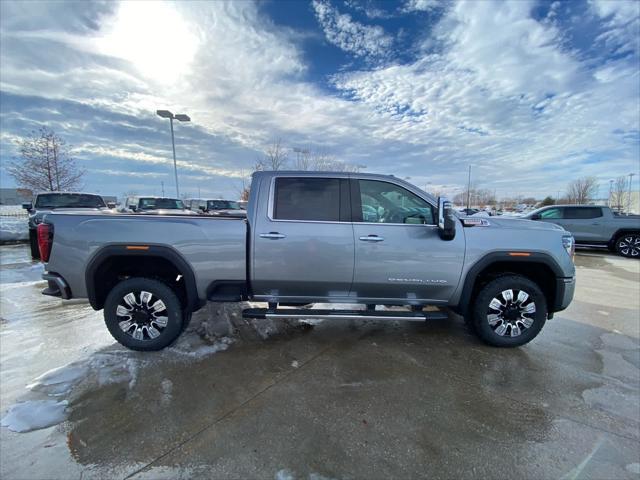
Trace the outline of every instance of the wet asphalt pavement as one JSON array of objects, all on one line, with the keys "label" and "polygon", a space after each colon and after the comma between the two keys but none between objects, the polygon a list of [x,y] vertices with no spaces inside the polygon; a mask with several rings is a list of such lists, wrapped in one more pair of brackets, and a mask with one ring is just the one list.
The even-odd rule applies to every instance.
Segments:
[{"label": "wet asphalt pavement", "polygon": [[[311,328],[288,331],[266,340],[245,337],[229,345],[209,347],[190,329],[177,347],[157,353],[132,353],[114,343],[103,325],[101,313],[81,304],[67,304],[41,295],[40,266],[29,263],[26,246],[0,247],[0,403],[2,415],[16,403],[31,399],[56,398],[67,400],[64,423],[23,434],[0,428],[0,475],[3,479],[72,478],[293,478],[297,479],[398,478],[640,478],[640,263],[597,251],[578,252],[577,294],[570,308],[547,323],[539,337],[524,348],[505,350],[485,346],[468,333],[459,317],[427,323],[396,323],[325,321]],[[57,366],[73,385],[36,379]]]}]

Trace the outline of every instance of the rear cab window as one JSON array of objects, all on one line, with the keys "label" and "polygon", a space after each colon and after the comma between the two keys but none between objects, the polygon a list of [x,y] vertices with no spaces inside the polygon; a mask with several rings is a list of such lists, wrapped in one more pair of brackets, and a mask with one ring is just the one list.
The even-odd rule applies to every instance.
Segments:
[{"label": "rear cab window", "polygon": [[335,222],[344,221],[351,221],[348,214],[350,206],[348,179],[338,178],[294,177],[276,177],[273,200],[272,220],[305,221]]},{"label": "rear cab window", "polygon": [[103,208],[107,206],[101,196],[89,194],[77,194],[55,193],[51,193],[47,194],[39,194],[36,199],[35,208]]},{"label": "rear cab window", "polygon": [[567,219],[591,219],[598,218],[603,216],[602,208],[598,207],[565,207],[564,218]]}]

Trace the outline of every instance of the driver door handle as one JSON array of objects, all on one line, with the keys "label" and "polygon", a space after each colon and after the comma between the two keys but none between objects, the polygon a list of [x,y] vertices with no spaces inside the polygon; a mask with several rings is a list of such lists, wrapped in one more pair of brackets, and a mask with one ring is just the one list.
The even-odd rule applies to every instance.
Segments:
[{"label": "driver door handle", "polygon": [[377,235],[370,235],[366,236],[361,236],[360,235],[359,240],[363,241],[372,242],[379,242],[384,241],[384,238]]},{"label": "driver door handle", "polygon": [[286,235],[282,234],[278,232],[271,232],[267,233],[262,233],[258,235],[262,238],[275,239],[279,239],[286,238]]}]

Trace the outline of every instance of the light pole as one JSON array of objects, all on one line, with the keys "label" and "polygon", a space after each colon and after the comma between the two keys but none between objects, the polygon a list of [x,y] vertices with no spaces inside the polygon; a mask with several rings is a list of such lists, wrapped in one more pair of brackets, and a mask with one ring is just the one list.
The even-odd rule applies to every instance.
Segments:
[{"label": "light pole", "polygon": [[467,209],[471,208],[470,207],[470,194],[471,174],[471,165],[469,165],[468,174],[467,196]]},{"label": "light pole", "polygon": [[612,203],[613,185],[614,181],[612,178],[609,182],[610,187],[609,190],[608,205],[611,209]]},{"label": "light pole", "polygon": [[190,122],[190,117],[185,114],[177,114],[175,115],[171,112],[167,110],[157,110],[157,115],[163,118],[170,118],[170,124],[172,144],[174,167],[175,180],[176,188],[176,195],[179,199],[179,190],[177,168],[175,149],[175,145],[173,124],[173,120],[175,119],[181,122]]},{"label": "light pole", "polygon": [[635,174],[636,173],[630,173],[629,176],[629,181],[628,198],[628,202],[627,215],[629,215],[631,210],[631,203],[632,183],[632,179]]}]

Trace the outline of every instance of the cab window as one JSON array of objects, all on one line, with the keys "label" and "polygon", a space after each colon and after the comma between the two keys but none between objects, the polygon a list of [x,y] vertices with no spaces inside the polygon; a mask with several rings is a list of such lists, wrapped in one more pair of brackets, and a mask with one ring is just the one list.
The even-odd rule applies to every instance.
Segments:
[{"label": "cab window", "polygon": [[359,180],[362,221],[369,223],[419,224],[435,224],[433,208],[431,204],[404,188],[388,182],[371,180]]},{"label": "cab window", "polygon": [[340,221],[341,189],[341,180],[336,178],[317,178],[309,177],[305,178],[283,177],[276,179],[273,218],[279,220],[324,221]]},{"label": "cab window", "polygon": [[602,217],[602,209],[598,207],[568,207],[565,209],[564,218],[567,219],[592,219]]},{"label": "cab window", "polygon": [[547,219],[562,219],[563,217],[563,213],[561,208],[553,208],[540,212],[540,218]]}]

